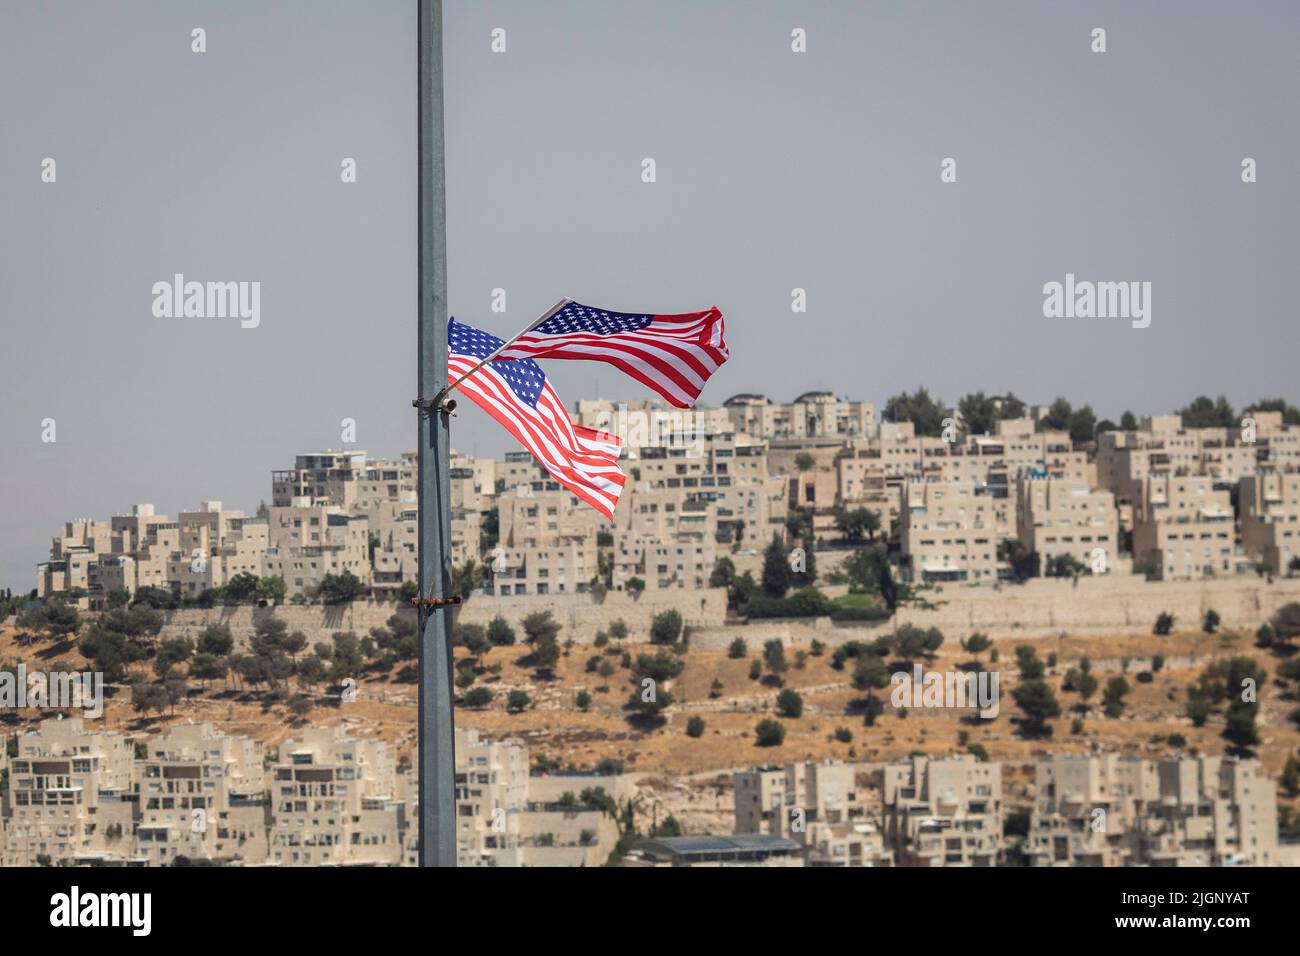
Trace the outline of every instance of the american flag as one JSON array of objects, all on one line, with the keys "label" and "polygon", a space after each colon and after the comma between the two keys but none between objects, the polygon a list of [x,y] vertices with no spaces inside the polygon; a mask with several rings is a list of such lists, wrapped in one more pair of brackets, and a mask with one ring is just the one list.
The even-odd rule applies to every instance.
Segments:
[{"label": "american flag", "polygon": [[660,394],[675,407],[692,408],[709,377],[729,358],[722,315],[718,308],[687,314],[628,314],[599,309],[570,301],[544,322],[517,338],[501,354],[502,359],[545,358],[607,361]]},{"label": "american flag", "polygon": [[[459,382],[457,388],[514,435],[556,480],[611,520],[626,478],[618,466],[621,440],[615,435],[572,424],[564,405],[537,363],[529,359],[488,362],[470,377]],[[448,380],[454,384],[504,343],[502,339],[459,322],[452,318],[448,330]]]}]

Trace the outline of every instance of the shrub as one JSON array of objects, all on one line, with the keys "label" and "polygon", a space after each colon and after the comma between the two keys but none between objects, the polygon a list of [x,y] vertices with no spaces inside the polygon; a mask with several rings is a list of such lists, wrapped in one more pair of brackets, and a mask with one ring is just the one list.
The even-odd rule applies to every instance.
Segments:
[{"label": "shrub", "polygon": [[779,716],[798,720],[802,715],[803,702],[801,695],[792,689],[787,688],[781,691],[777,698],[777,712]]},{"label": "shrub", "polygon": [[785,737],[785,726],[778,721],[768,718],[759,722],[755,727],[756,745],[762,747],[780,746],[783,742]]},{"label": "shrub", "polygon": [[487,634],[491,643],[495,645],[513,645],[516,640],[515,632],[502,616],[498,615],[489,623]]},{"label": "shrub", "polygon": [[705,723],[702,717],[697,715],[691,717],[688,721],[686,727],[686,732],[689,737],[698,738],[703,735],[705,728]]},{"label": "shrub", "polygon": [[889,619],[892,613],[887,607],[860,607],[858,608],[839,608],[832,611],[830,615],[832,621],[837,623],[856,622],[877,622]]},{"label": "shrub", "polygon": [[730,644],[728,650],[728,656],[732,659],[741,659],[745,657],[747,653],[747,644],[743,638],[737,637]]},{"label": "shrub", "polygon": [[489,688],[485,686],[473,687],[464,695],[463,702],[464,706],[473,709],[481,709],[487,706],[493,699],[493,691]]},{"label": "shrub", "polygon": [[1171,633],[1175,622],[1175,616],[1167,612],[1161,612],[1157,618],[1153,630],[1154,634],[1163,636]]},{"label": "shrub", "polygon": [[796,591],[788,597],[779,598],[761,594],[755,594],[738,609],[743,616],[754,618],[796,617],[808,617],[828,615],[835,611],[836,606],[815,587],[805,587]]},{"label": "shrub", "polygon": [[683,623],[680,613],[673,608],[656,615],[652,623],[650,635],[652,644],[675,644],[682,635]]},{"label": "shrub", "polygon": [[847,727],[837,727],[834,733],[835,740],[842,743],[850,743],[853,738],[852,732]]},{"label": "shrub", "polygon": [[507,696],[507,703],[506,708],[509,713],[517,713],[526,709],[530,703],[529,695],[525,692],[520,690],[511,690]]}]

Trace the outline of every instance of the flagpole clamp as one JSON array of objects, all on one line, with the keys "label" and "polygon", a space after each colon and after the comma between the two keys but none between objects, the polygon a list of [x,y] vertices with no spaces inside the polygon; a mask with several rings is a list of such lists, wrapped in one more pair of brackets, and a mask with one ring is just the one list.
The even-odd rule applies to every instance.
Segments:
[{"label": "flagpole clamp", "polygon": [[456,400],[448,398],[449,388],[443,388],[431,399],[416,398],[410,403],[426,415],[435,410],[448,414],[452,414],[457,406]]},{"label": "flagpole clamp", "polygon": [[450,596],[451,597],[412,598],[410,600],[412,604],[418,607],[436,607],[461,604],[463,599],[459,596]]}]

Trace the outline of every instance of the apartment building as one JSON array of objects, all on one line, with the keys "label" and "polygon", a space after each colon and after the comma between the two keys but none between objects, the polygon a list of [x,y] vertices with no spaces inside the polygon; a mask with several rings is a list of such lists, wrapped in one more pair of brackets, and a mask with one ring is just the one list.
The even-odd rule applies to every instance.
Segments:
[{"label": "apartment building", "polygon": [[736,834],[767,834],[786,837],[801,845],[807,866],[892,866],[893,856],[885,847],[883,834],[860,798],[856,781],[858,767],[853,765],[810,762],[752,769],[734,774]]},{"label": "apartment building", "polygon": [[142,503],[134,506],[130,515],[113,517],[109,522],[82,520],[66,523],[63,534],[51,540],[50,559],[37,565],[36,595],[43,599],[55,593],[68,594],[81,608],[98,609],[104,607],[108,591],[122,588],[131,593],[143,586],[168,587],[168,562],[180,552],[179,524],[165,516],[156,515],[152,504]]},{"label": "apartment building", "polygon": [[1159,787],[1155,769],[1149,761],[1113,753],[1084,756],[1058,753],[1038,760],[1035,766],[1035,797],[1026,849],[1033,866],[1124,866],[1138,863],[1142,857],[1137,828],[1143,806],[1155,798]]},{"label": "apartment building", "polygon": [[49,560],[37,565],[37,596],[42,598],[57,592],[90,592],[92,585],[96,556],[109,551],[111,547],[112,531],[110,523],[86,519],[65,523],[62,534],[52,539]]},{"label": "apartment building", "polygon": [[1142,861],[1152,866],[1277,865],[1278,853],[1276,782],[1267,777],[1258,761],[1214,756],[1162,760],[1157,764],[1158,796],[1144,806],[1140,827]]},{"label": "apartment building", "polygon": [[1278,573],[1288,573],[1300,559],[1300,473],[1266,471],[1255,475],[1246,476],[1241,479],[1238,496],[1242,547],[1247,556],[1268,566]]},{"label": "apartment building", "polygon": [[369,556],[369,521],[363,516],[347,513],[337,506],[307,505],[304,498],[295,504],[269,508],[269,546],[265,555],[266,574],[280,577],[285,581],[289,595],[310,594],[318,587],[326,574],[339,575],[348,570],[368,586],[371,581],[372,568]]},{"label": "apartment building", "polygon": [[4,866],[31,866],[62,861],[77,863],[124,862],[132,857],[134,803],[132,797],[134,743],[131,737],[115,732],[87,730],[81,718],[42,720],[37,729],[17,736],[18,754],[9,761],[9,787],[4,806],[7,821]]},{"label": "apartment building", "polygon": [[1161,478],[1191,476],[1208,477],[1217,487],[1229,487],[1259,470],[1295,471],[1300,468],[1300,426],[1284,424],[1281,412],[1256,412],[1243,419],[1242,427],[1184,428],[1180,415],[1151,416],[1143,419],[1138,430],[1107,432],[1098,435],[1097,454],[1098,481],[1122,502],[1137,502],[1144,478]]},{"label": "apartment building", "polygon": [[262,745],[248,737],[219,734],[211,724],[180,724],[148,741],[145,758],[136,762],[138,816],[135,822],[135,861],[155,865],[170,865],[179,857],[228,861],[246,865],[261,864],[267,860],[270,808],[265,800],[266,778]]},{"label": "apartment building", "polygon": [[272,471],[272,505],[276,507],[288,507],[305,499],[308,505],[331,505],[347,510],[357,507],[361,482],[367,470],[367,453],[363,450],[341,451],[327,451],[296,455],[294,469]]},{"label": "apartment building", "polygon": [[1114,497],[1110,491],[1094,490],[1083,482],[1023,476],[1017,480],[1018,536],[1027,551],[1039,555],[1041,571],[1054,558],[1068,555],[1097,573],[1102,564],[1093,564],[1099,550],[1104,554],[1106,574],[1117,559],[1119,551],[1119,529]]},{"label": "apartment building", "polygon": [[457,866],[519,866],[523,864],[523,839],[521,835],[521,821],[528,802],[529,767],[527,750],[516,741],[492,741],[483,739],[475,728],[455,727],[457,845]]},{"label": "apartment building", "polygon": [[599,793],[618,804],[631,797],[631,785],[621,776],[565,775],[530,776],[528,749],[517,740],[489,741],[473,728],[456,727],[457,856],[459,866],[596,866],[604,864],[618,838],[617,821],[605,808],[581,801],[584,794],[591,797]]},{"label": "apartment building", "polygon": [[647,447],[685,446],[697,443],[709,437],[736,431],[726,408],[697,407],[689,409],[671,407],[659,399],[618,402],[599,400],[580,400],[575,404],[573,418],[576,424],[617,435],[621,439],[625,453],[632,455]]},{"label": "apartment building", "polygon": [[1008,530],[998,519],[1006,513],[985,489],[972,482],[932,482],[907,481],[902,488],[903,507],[899,524],[900,541],[906,575],[916,581],[957,581],[975,583],[992,582],[997,579],[998,543]]},{"label": "apartment building", "polygon": [[167,556],[166,585],[184,597],[196,597],[205,591],[223,586],[235,575],[245,573],[260,577],[265,573],[265,555],[269,546],[269,526],[265,518],[247,516],[241,511],[224,511],[220,501],[204,501],[197,512],[180,512],[176,520],[180,547]]},{"label": "apartment building", "polygon": [[1151,566],[1159,578],[1166,580],[1189,579],[1228,573],[1233,570],[1234,540],[1234,516],[1229,491],[1216,488],[1213,478],[1189,475],[1176,475],[1145,476],[1138,484],[1135,504],[1132,549],[1134,560]]},{"label": "apartment building", "polygon": [[1035,770],[1036,795],[1026,849],[1033,866],[1169,866],[1278,865],[1276,783],[1267,777],[1258,761],[1216,756],[1179,757],[1155,762],[1111,753],[1087,756],[1054,755],[1038,760]]},{"label": "apartment building", "polygon": [[754,394],[737,394],[723,403],[735,432],[768,439],[815,438],[865,438],[875,431],[875,414],[873,404],[842,399],[827,391],[811,391],[798,396],[792,403],[775,404],[765,396]]},{"label": "apartment building", "polygon": [[301,737],[281,744],[277,762],[270,768],[271,794],[271,826],[269,840],[269,862],[278,865],[399,865],[403,857],[403,831],[407,809],[399,797],[391,747],[382,740],[350,738],[342,728],[307,728]]},{"label": "apartment building", "polygon": [[937,761],[918,754],[903,762],[884,766],[882,772],[885,840],[901,866],[996,866],[1002,834],[1002,765],[977,761],[973,755],[962,755]]},{"label": "apartment building", "polygon": [[545,867],[592,867],[604,865],[619,837],[617,819],[606,807],[583,802],[583,795],[600,791],[617,805],[622,805],[633,795],[633,789],[623,776],[605,776],[570,774],[550,774],[527,778],[527,802],[519,818],[519,836],[522,847],[522,865]]}]

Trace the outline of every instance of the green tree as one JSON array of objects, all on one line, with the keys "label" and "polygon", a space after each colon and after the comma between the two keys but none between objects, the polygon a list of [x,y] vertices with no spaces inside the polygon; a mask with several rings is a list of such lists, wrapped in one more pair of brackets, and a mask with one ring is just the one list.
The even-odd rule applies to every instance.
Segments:
[{"label": "green tree", "polygon": [[1219,427],[1231,428],[1237,426],[1239,420],[1225,396],[1220,396],[1214,401],[1203,395],[1193,400],[1188,406],[1178,410],[1184,428],[1196,428]]},{"label": "green tree", "polygon": [[514,631],[502,616],[497,614],[489,624],[487,634],[491,643],[498,646],[513,645],[517,639]]},{"label": "green tree", "polygon": [[705,728],[705,722],[702,717],[695,715],[688,719],[686,728],[686,732],[689,737],[698,738],[703,735]]},{"label": "green tree", "polygon": [[879,512],[861,506],[850,510],[838,505],[834,513],[835,526],[848,541],[858,542],[867,537],[874,541],[876,533],[880,530],[881,522]]},{"label": "green tree", "polygon": [[912,422],[917,436],[940,437],[943,427],[942,423],[945,416],[943,403],[932,398],[925,387],[921,387],[911,394],[904,392],[893,396],[886,402],[882,420],[888,422]]},{"label": "green tree", "polygon": [[801,718],[803,711],[803,699],[794,689],[786,688],[778,694],[776,705],[778,716],[793,719]]},{"label": "green tree", "polygon": [[963,430],[967,435],[992,434],[998,417],[998,410],[995,401],[985,395],[982,390],[968,395],[959,400],[958,408],[963,424]]},{"label": "green tree", "polygon": [[783,724],[770,718],[766,718],[758,723],[755,728],[756,745],[762,747],[780,746],[785,740],[785,728]]},{"label": "green tree", "polygon": [[545,610],[531,613],[524,618],[522,625],[525,635],[525,643],[532,645],[547,638],[556,639],[561,629],[561,625],[554,618],[551,611]]},{"label": "green tree", "polygon": [[779,535],[774,534],[771,542],[765,551],[761,582],[763,592],[770,597],[779,598],[784,597],[790,586],[790,568],[786,551]]},{"label": "green tree", "polygon": [[341,574],[325,573],[316,592],[325,605],[334,605],[353,602],[364,596],[365,587],[362,581],[349,570],[345,569]]},{"label": "green tree", "polygon": [[1024,402],[1017,397],[1014,393],[1009,391],[1004,397],[999,400],[1000,404],[998,415],[999,420],[1021,419],[1026,416],[1027,408]]},{"label": "green tree", "polygon": [[683,631],[683,623],[681,615],[676,609],[669,609],[656,615],[652,623],[650,635],[652,644],[675,644],[680,638]]},{"label": "green tree", "polygon": [[736,575],[734,564],[729,557],[723,556],[715,559],[715,564],[710,576],[709,588],[729,588],[735,579]]},{"label": "green tree", "polygon": [[[486,708],[492,701],[494,694],[491,688],[482,685],[470,688],[463,697],[463,703],[467,708],[479,710]],[[521,710],[527,706],[527,695],[523,694],[523,701],[517,709]]]},{"label": "green tree", "polygon": [[258,583],[258,592],[261,598],[271,604],[278,604],[282,602],[287,593],[287,585],[283,577],[277,576],[262,577]]},{"label": "green tree", "polygon": [[233,637],[229,627],[223,624],[212,624],[205,627],[198,637],[196,646],[198,651],[217,657],[224,657],[232,651],[234,644]]},{"label": "green tree", "polygon": [[1206,611],[1203,618],[1202,627],[1203,632],[1207,634],[1214,634],[1217,630],[1221,622],[1221,618],[1217,611],[1210,609]]},{"label": "green tree", "polygon": [[1049,407],[1047,412],[1038,420],[1038,430],[1067,431],[1070,426],[1070,420],[1073,413],[1071,403],[1063,397],[1058,397]]},{"label": "green tree", "polygon": [[1096,416],[1089,405],[1085,405],[1071,412],[1068,427],[1071,441],[1076,444],[1082,444],[1092,441],[1095,437],[1097,426]]},{"label": "green tree", "polygon": [[960,642],[962,649],[969,653],[978,665],[979,660],[979,655],[993,646],[992,640],[986,635],[982,633],[977,632],[971,634],[968,638]]},{"label": "green tree", "polygon": [[1270,626],[1274,643],[1278,643],[1290,646],[1300,634],[1300,603],[1291,602],[1279,608],[1270,621]]},{"label": "green tree", "polygon": [[194,644],[191,639],[184,637],[177,637],[162,641],[154,660],[154,671],[160,677],[165,677],[169,675],[175,666],[189,660],[194,651]]},{"label": "green tree", "polygon": [[1015,648],[1017,664],[1019,671],[1019,675],[1022,680],[1032,680],[1042,678],[1045,672],[1045,665],[1037,656],[1036,650],[1031,645],[1020,645]]},{"label": "green tree", "polygon": [[1111,678],[1107,683],[1103,696],[1103,711],[1108,718],[1117,718],[1122,714],[1124,707],[1124,699],[1130,691],[1130,686],[1124,677],[1118,675]]},{"label": "green tree", "polygon": [[1173,628],[1175,621],[1175,616],[1167,612],[1161,612],[1157,617],[1156,621],[1153,628],[1153,633],[1157,635],[1164,636],[1170,634]]},{"label": "green tree", "polygon": [[227,674],[227,665],[224,659],[204,652],[196,652],[188,667],[190,677],[201,682],[205,687],[208,681],[222,680]]},{"label": "green tree", "polygon": [[1043,679],[1036,678],[1022,681],[1012,692],[1013,699],[1025,716],[1020,727],[1024,736],[1045,736],[1049,730],[1047,720],[1060,716],[1060,707],[1054,692]]},{"label": "green tree", "polygon": [[1257,412],[1268,411],[1281,412],[1284,424],[1300,425],[1300,409],[1281,398],[1257,400],[1243,411],[1243,415],[1251,415]]},{"label": "green tree", "polygon": [[784,674],[788,668],[785,656],[783,642],[777,638],[765,642],[763,650],[763,659],[769,673],[776,675]]},{"label": "green tree", "polygon": [[492,645],[485,628],[481,624],[465,623],[456,623],[455,632],[457,643],[466,648],[476,661],[480,663],[482,658],[490,649]]}]

